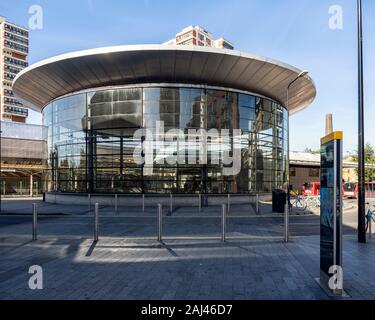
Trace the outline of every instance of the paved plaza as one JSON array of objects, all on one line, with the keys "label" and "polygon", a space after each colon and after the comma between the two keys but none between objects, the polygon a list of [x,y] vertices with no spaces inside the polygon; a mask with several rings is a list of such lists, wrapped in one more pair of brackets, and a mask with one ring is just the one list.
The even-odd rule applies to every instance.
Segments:
[{"label": "paved plaza", "polygon": [[[163,242],[156,241],[157,229],[156,208],[149,207],[143,212],[138,208],[121,208],[115,213],[111,207],[100,207],[99,242],[93,242],[93,216],[88,207],[52,205],[39,201],[38,241],[31,241],[31,215],[31,201],[2,201],[2,212],[0,219],[0,299],[212,299],[331,299],[314,280],[319,276],[319,217],[313,214],[292,216],[290,220],[291,228],[291,242],[283,243],[283,215],[273,214],[268,206],[264,204],[258,216],[250,205],[233,206],[228,216],[226,243],[220,241],[221,232],[220,207],[205,208],[200,212],[195,208],[177,208],[171,213],[165,208],[163,218]],[[356,243],[355,211],[344,213],[344,277],[345,289],[352,299],[375,299],[375,278],[372,273],[375,262],[375,243],[372,239],[365,245]],[[43,290],[31,290],[28,285],[29,277],[28,270],[31,265],[40,265],[43,269]]]}]

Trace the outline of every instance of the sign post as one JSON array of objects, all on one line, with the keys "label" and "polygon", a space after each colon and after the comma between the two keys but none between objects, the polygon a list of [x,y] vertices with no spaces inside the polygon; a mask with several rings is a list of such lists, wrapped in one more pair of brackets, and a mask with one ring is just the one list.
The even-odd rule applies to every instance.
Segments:
[{"label": "sign post", "polygon": [[342,254],[342,148],[343,132],[332,132],[321,139],[321,170],[320,174],[321,178],[321,189],[320,194],[321,198],[320,217],[320,284],[335,294],[343,295]]}]

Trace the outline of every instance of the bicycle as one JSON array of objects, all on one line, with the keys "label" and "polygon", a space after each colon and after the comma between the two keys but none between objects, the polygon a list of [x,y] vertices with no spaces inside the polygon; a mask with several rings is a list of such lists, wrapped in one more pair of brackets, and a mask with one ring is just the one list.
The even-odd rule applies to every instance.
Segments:
[{"label": "bicycle", "polygon": [[296,197],[291,198],[290,205],[290,209],[294,208],[293,207],[293,206],[299,209],[306,210],[307,206],[307,204],[304,198],[305,197],[303,197],[299,195],[294,196]]},{"label": "bicycle", "polygon": [[318,196],[310,196],[306,198],[307,206],[308,207],[312,207],[319,208],[320,206],[320,197]]},{"label": "bicycle", "polygon": [[[371,210],[370,205],[369,203],[366,203],[369,207],[367,211],[366,218],[366,232],[368,231],[370,223],[371,223],[371,219],[374,223],[375,221],[375,210]],[[375,205],[372,206],[375,207]]]}]

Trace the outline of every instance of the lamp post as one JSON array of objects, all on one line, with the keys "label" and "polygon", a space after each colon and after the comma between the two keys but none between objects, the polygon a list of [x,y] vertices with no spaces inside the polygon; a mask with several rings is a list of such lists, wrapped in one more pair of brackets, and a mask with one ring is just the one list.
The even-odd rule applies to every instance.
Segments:
[{"label": "lamp post", "polygon": [[[1,191],[5,196],[5,190],[2,189],[5,187],[2,182],[3,181],[2,177],[1,168],[0,166],[0,185]],[[2,144],[1,137],[2,132],[1,127],[1,125],[0,128],[0,151],[1,149],[1,142]],[[0,165],[1,163],[1,151],[0,153]],[[0,202],[0,213],[1,211],[1,200]]]},{"label": "lamp post", "polygon": [[370,197],[373,197],[374,186],[373,181],[374,183],[374,158],[372,158],[371,165],[371,184],[370,182],[371,190]]},{"label": "lamp post", "polygon": [[[289,156],[290,158],[289,152],[290,154],[290,141],[289,136],[290,138],[289,129],[289,91],[292,85],[299,79],[307,75],[309,71],[305,70],[301,72],[300,72],[296,78],[288,84],[287,89],[287,101],[286,105],[288,113],[287,132],[287,164],[286,168],[287,174],[287,189],[286,204],[289,209],[290,198],[290,171],[289,173],[290,168],[289,163],[290,161]],[[289,225],[288,220],[289,210],[287,212],[285,209],[284,215],[285,213],[284,222],[284,230],[285,238],[288,239],[289,229]]]},{"label": "lamp post", "polygon": [[289,91],[292,85],[299,79],[307,75],[309,71],[305,70],[301,72],[300,72],[296,78],[288,84],[287,89],[287,103],[286,105],[288,113],[288,135],[287,140],[288,138],[288,142],[287,149],[288,147],[287,158],[287,172],[288,192],[288,196],[289,194],[289,185],[290,181],[289,176],[289,154],[290,150],[289,131]]},{"label": "lamp post", "polygon": [[358,29],[358,243],[366,243],[365,211],[365,186],[364,175],[365,169],[364,138],[364,100],[363,96],[364,92],[363,87],[363,51],[362,28],[362,0],[357,0]]}]

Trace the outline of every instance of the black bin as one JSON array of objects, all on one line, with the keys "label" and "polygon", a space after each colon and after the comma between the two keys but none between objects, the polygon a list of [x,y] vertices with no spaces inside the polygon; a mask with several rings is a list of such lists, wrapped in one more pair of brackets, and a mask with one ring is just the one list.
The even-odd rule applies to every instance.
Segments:
[{"label": "black bin", "polygon": [[272,211],[275,213],[283,213],[285,209],[286,199],[286,193],[284,190],[280,189],[276,189],[272,191]]}]

